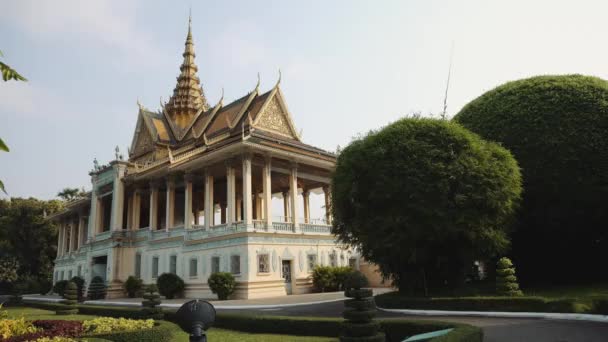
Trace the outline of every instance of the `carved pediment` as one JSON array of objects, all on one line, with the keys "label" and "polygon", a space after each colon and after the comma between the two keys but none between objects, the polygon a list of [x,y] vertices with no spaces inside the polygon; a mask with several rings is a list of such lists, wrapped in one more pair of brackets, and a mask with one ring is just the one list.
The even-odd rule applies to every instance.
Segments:
[{"label": "carved pediment", "polygon": [[295,137],[289,124],[287,114],[280,102],[277,96],[274,96],[260,114],[255,125],[258,128],[281,134],[295,139]]},{"label": "carved pediment", "polygon": [[138,156],[155,149],[155,143],[148,128],[141,117],[136,130],[135,136],[135,140],[132,146],[133,146],[131,150],[131,155]]}]

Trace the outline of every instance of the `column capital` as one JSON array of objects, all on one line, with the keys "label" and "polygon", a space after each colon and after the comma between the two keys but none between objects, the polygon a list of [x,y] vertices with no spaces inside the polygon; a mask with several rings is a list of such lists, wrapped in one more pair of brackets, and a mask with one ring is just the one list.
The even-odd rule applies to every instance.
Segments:
[{"label": "column capital", "polygon": [[158,179],[154,180],[151,180],[149,183],[149,185],[150,189],[154,190],[158,190],[160,186],[162,183],[162,181]]},{"label": "column capital", "polygon": [[188,172],[184,174],[184,181],[189,182],[193,182],[197,177],[197,175],[193,173],[189,172]]},{"label": "column capital", "polygon": [[306,197],[310,195],[310,190],[306,188],[303,188],[302,194],[305,198]]},{"label": "column capital", "polygon": [[251,160],[253,157],[253,152],[248,151],[241,153],[241,159],[244,160]]},{"label": "column capital", "polygon": [[267,164],[270,164],[272,161],[272,155],[269,153],[265,153],[263,156],[264,159]]}]

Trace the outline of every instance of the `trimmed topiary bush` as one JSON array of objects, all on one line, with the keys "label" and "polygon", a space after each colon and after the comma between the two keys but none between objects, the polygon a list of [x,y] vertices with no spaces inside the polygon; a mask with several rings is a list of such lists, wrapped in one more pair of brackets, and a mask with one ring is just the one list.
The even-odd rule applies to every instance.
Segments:
[{"label": "trimmed topiary bush", "polygon": [[162,308],[158,307],[161,303],[160,296],[157,292],[157,286],[153,284],[146,286],[144,290],[142,305],[143,307],[142,312],[145,317],[156,319],[163,319],[163,313]]},{"label": "trimmed topiary bush", "polygon": [[353,141],[340,152],[332,179],[331,212],[333,216],[333,231],[341,241],[359,247],[363,258],[379,265],[384,276],[392,279],[400,291],[426,295],[435,290],[444,291],[464,283],[473,261],[486,259],[503,253],[509,248],[509,235],[522,190],[519,168],[509,151],[494,143],[486,141],[456,123],[442,120],[415,118],[402,119]]},{"label": "trimmed topiary bush", "polygon": [[223,272],[212,273],[208,280],[208,284],[213,293],[217,294],[219,300],[226,300],[234,291],[236,286],[236,282],[234,277],[231,273]]},{"label": "trimmed topiary bush", "polygon": [[84,298],[84,293],[85,281],[82,277],[78,276],[74,276],[71,280],[73,282],[77,285],[77,289],[78,301],[82,301]]},{"label": "trimmed topiary bush", "polygon": [[60,303],[63,304],[63,308],[56,310],[56,314],[61,315],[66,315],[75,314],[79,312],[77,307],[78,301],[78,287],[75,282],[69,281],[66,286],[64,296],[64,300]]},{"label": "trimmed topiary bush", "polygon": [[597,265],[589,260],[608,260],[608,241],[605,237],[608,218],[605,201],[608,196],[608,137],[608,82],[599,78],[579,75],[560,75],[556,76],[539,76],[506,83],[485,93],[469,103],[455,116],[454,120],[486,139],[498,142],[511,151],[521,167],[524,185],[523,201],[518,221],[518,226],[513,235],[513,246],[510,254],[518,267],[518,275],[523,283],[570,283],[574,280],[586,284],[592,281],[604,281],[608,279],[608,272],[598,272]]},{"label": "trimmed topiary bush", "polygon": [[171,273],[163,273],[158,277],[157,282],[158,291],[162,295],[167,299],[173,299],[177,296],[181,295],[184,291],[185,285],[184,281],[180,277],[175,274]]},{"label": "trimmed topiary bush", "polygon": [[55,283],[53,287],[53,292],[62,297],[64,296],[65,289],[68,283],[68,281],[66,280],[60,280]]},{"label": "trimmed topiary bush", "polygon": [[345,301],[345,309],[342,316],[347,320],[343,324],[343,333],[340,337],[340,342],[381,342],[385,341],[385,334],[379,332],[380,326],[379,322],[372,321],[376,314],[376,308],[372,290],[364,288],[368,285],[368,279],[360,272],[356,271],[350,273],[346,278],[344,284],[346,297],[353,298]]},{"label": "trimmed topiary bush", "polygon": [[127,292],[129,298],[135,298],[142,291],[143,287],[143,282],[142,280],[138,278],[133,276],[129,276],[123,285],[125,292]]},{"label": "trimmed topiary bush", "polygon": [[88,295],[89,299],[94,300],[104,299],[106,295],[106,289],[107,289],[104,279],[99,276],[97,276],[92,279],[88,289]]},{"label": "trimmed topiary bush", "polygon": [[497,262],[496,279],[496,290],[498,295],[509,296],[523,296],[523,292],[520,290],[515,273],[515,269],[510,259],[503,257]]}]

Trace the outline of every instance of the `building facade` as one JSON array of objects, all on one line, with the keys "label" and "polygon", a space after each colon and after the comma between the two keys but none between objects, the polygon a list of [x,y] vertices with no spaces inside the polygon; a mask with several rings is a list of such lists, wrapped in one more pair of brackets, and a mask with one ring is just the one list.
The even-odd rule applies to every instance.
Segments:
[{"label": "building facade", "polygon": [[[213,106],[208,103],[198,77],[191,28],[189,28],[177,83],[172,96],[158,111],[151,111],[139,104],[137,123],[128,157],[123,159],[117,148],[115,160],[104,166],[96,164],[91,174],[92,190],[88,197],[68,203],[66,210],[51,216],[60,226],[54,281],[80,276],[88,283],[97,275],[108,281],[108,298],[123,296],[122,284],[131,274],[153,284],[161,273],[171,272],[179,275],[186,283],[185,296],[213,298],[206,279],[214,272],[231,272],[238,282],[234,298],[255,298],[309,292],[312,286],[311,271],[316,264],[358,267],[359,259],[354,251],[340,244],[331,233],[331,218],[327,210],[323,218],[311,219],[310,200],[311,193],[324,197],[326,209],[330,203],[330,175],[335,165],[335,155],[302,142],[293,122],[280,87],[280,78],[272,89],[261,93],[258,83],[250,93],[228,104],[221,99]],[[277,213],[277,201],[283,205]]]}]

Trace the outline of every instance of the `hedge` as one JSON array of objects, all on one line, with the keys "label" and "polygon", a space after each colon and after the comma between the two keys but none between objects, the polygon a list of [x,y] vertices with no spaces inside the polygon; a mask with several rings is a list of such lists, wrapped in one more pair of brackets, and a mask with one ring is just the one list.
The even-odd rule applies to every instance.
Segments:
[{"label": "hedge", "polygon": [[182,330],[176,325],[170,322],[162,321],[158,321],[156,326],[151,329],[145,329],[141,330],[117,332],[104,334],[92,334],[84,336],[85,337],[97,338],[104,339],[116,342],[130,342],[147,341],[166,342],[173,341],[177,333]]},{"label": "hedge", "polygon": [[[342,332],[342,326],[343,320],[339,318],[274,316],[218,313],[213,327],[250,333],[261,333],[306,336],[315,336],[338,337]],[[429,321],[410,321],[402,319],[377,319],[382,331],[386,333],[386,342],[402,341],[405,337],[421,333],[451,328],[455,328],[450,334],[431,340],[435,342],[483,342],[482,329],[468,325],[452,323]],[[181,331],[178,327],[171,323],[160,321],[160,326],[150,330],[90,336],[115,341],[143,341],[150,340],[150,336],[154,336],[156,341],[170,341],[172,336],[167,337],[169,332]],[[79,313],[102,316],[133,318],[140,318],[141,312],[139,307],[115,307],[84,305],[79,305]],[[28,306],[51,310],[58,305],[51,303],[27,303]],[[175,320],[175,310],[165,309],[165,319],[170,322]]]},{"label": "hedge", "polygon": [[446,310],[461,311],[492,311],[515,312],[557,312],[566,313],[577,312],[576,303],[574,299],[549,299],[542,297],[527,296],[519,297],[458,297],[424,298],[403,296],[396,292],[383,294],[375,296],[376,303],[378,307],[394,309]]},{"label": "hedge", "polygon": [[[341,334],[343,320],[335,318],[301,317],[267,316],[254,316],[239,314],[229,314],[219,313],[216,318],[215,327],[251,333],[261,333],[282,334],[304,336],[319,336],[336,337]],[[406,337],[422,333],[450,328],[455,328],[449,334],[431,341],[436,342],[483,342],[483,333],[480,328],[462,324],[428,321],[423,322],[400,319],[378,319],[382,331],[386,333],[386,342],[402,341]]]}]

